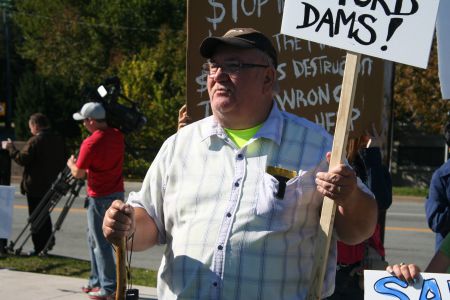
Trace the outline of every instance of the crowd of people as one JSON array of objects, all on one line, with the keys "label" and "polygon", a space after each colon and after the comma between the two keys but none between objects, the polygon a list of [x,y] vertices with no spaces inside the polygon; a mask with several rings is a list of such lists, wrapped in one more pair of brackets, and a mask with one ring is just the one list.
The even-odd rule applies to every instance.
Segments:
[{"label": "crowd of people", "polygon": [[[200,53],[207,60],[203,67],[213,115],[193,123],[185,106],[180,109],[178,131],[164,142],[143,180],[141,190],[132,192],[125,198],[122,171],[125,150],[123,133],[107,125],[105,108],[99,103],[87,102],[72,118],[81,122],[90,134],[81,144],[78,154],[68,158],[62,138],[50,132],[49,120],[40,113],[31,115],[29,124],[32,137],[19,152],[11,141],[6,145],[11,158],[25,167],[20,190],[27,196],[30,215],[60,171],[66,166],[74,177],[87,180],[87,235],[92,273],[82,290],[92,299],[113,299],[116,287],[116,269],[112,245],[127,239],[129,250],[138,251],[157,245],[166,245],[159,271],[157,287],[159,299],[305,299],[308,293],[313,265],[319,228],[320,212],[324,195],[333,200],[337,206],[332,238],[321,295],[322,299],[364,299],[363,274],[364,269],[385,269],[405,281],[413,281],[421,271],[415,264],[387,265],[379,218],[392,204],[392,186],[389,172],[382,162],[380,138],[374,126],[359,138],[350,140],[347,149],[347,161],[328,169],[333,137],[321,127],[303,118],[280,110],[273,96],[277,91],[277,53],[268,37],[252,28],[233,28],[223,35],[207,37],[200,45]],[[437,251],[426,270],[430,272],[446,272],[450,264],[450,229],[448,165],[444,165],[433,177],[426,211],[430,226],[437,234]],[[52,226],[49,214],[43,227],[33,233],[34,253],[39,253],[49,238]]]}]

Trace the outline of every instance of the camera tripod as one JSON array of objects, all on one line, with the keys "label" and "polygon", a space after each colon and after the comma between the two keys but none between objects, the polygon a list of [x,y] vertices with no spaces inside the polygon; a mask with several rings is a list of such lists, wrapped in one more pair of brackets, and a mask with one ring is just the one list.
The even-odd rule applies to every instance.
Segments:
[{"label": "camera tripod", "polygon": [[[56,231],[60,230],[61,226],[71,207],[74,201],[78,196],[81,189],[84,185],[84,181],[73,177],[69,168],[65,166],[65,169],[58,174],[57,178],[53,183],[49,191],[48,190],[37,207],[29,217],[26,225],[15,240],[10,242],[7,248],[8,252],[20,255],[23,247],[33,233],[37,232],[43,225],[49,215],[64,196],[70,191],[70,194],[66,201],[56,222],[53,227],[52,233],[41,252],[36,254],[42,255],[46,255],[47,253],[53,245],[53,239]],[[18,248],[14,249],[15,245],[18,244],[22,237],[30,226],[30,232],[24,237],[22,242]]]}]

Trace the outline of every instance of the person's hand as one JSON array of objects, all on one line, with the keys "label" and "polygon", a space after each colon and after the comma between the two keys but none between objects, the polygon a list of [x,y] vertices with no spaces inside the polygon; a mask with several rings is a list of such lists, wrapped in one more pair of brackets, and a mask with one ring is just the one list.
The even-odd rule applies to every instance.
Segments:
[{"label": "person's hand", "polygon": [[366,129],[366,134],[368,138],[368,141],[366,147],[367,148],[377,147],[380,148],[381,146],[382,139],[381,138],[379,133],[378,135],[378,132],[374,123],[372,123],[372,129],[370,132],[367,130]]},{"label": "person's hand", "polygon": [[112,243],[116,245],[120,245],[121,240],[124,238],[128,238],[133,235],[135,230],[134,209],[131,205],[127,204],[120,200],[115,200],[110,207],[106,212],[103,220],[103,224],[102,228],[105,238]]},{"label": "person's hand", "polygon": [[178,130],[191,123],[191,119],[187,114],[187,107],[185,103],[180,109],[179,111],[178,120]]},{"label": "person's hand", "polygon": [[387,266],[386,271],[391,274],[403,281],[413,284],[416,282],[421,270],[420,269],[417,265],[413,264],[405,264],[401,263],[399,264],[391,265]]},{"label": "person's hand", "polygon": [[11,139],[7,138],[9,139],[6,142],[6,144],[5,149],[9,151],[11,151],[15,150],[15,146]]},{"label": "person's hand", "polygon": [[69,168],[73,165],[75,165],[76,161],[76,159],[74,155],[71,155],[67,161],[67,165]]},{"label": "person's hand", "polygon": [[[318,172],[316,175],[316,181],[317,189],[320,193],[329,198],[335,200],[336,204],[341,206],[345,206],[345,202],[355,190],[357,186],[357,182],[356,175],[355,171],[349,166],[344,164],[340,164],[327,172]],[[326,156],[329,163],[331,154],[329,151]]]}]

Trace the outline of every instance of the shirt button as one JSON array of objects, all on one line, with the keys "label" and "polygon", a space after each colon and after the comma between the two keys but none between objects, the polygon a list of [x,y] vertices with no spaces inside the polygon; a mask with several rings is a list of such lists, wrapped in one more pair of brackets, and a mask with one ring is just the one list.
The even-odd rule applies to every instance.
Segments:
[{"label": "shirt button", "polygon": [[220,244],[218,247],[219,250],[222,250],[223,248],[222,244],[221,246]]},{"label": "shirt button", "polygon": [[229,217],[231,217],[231,213],[229,211],[226,216]]},{"label": "shirt button", "polygon": [[218,283],[217,282],[213,282],[213,286],[216,287],[217,287]]},{"label": "shirt button", "polygon": [[235,182],[234,185],[235,187],[239,187],[239,182]]}]

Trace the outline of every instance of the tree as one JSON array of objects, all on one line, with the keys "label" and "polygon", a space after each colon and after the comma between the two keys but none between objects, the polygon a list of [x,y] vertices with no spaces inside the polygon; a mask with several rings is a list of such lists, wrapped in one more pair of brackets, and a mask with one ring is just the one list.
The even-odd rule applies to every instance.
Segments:
[{"label": "tree", "polygon": [[437,49],[435,40],[433,44],[428,67],[426,70],[400,64],[396,64],[396,69],[394,91],[394,114],[397,125],[407,126],[412,126],[417,130],[432,133],[439,133],[448,119],[447,114],[450,110],[450,102],[442,99],[438,74]]},{"label": "tree", "polygon": [[123,62],[119,69],[119,75],[122,81],[124,93],[139,103],[145,113],[148,121],[144,129],[131,137],[129,141],[133,150],[140,154],[138,159],[128,167],[133,168],[135,175],[144,175],[149,164],[166,138],[176,132],[177,124],[178,110],[186,100],[185,95],[185,36],[184,31],[175,31],[165,26],[161,31],[158,44],[152,48],[145,48],[138,54]]},{"label": "tree", "polygon": [[97,0],[93,1],[59,0],[35,0],[33,1],[18,1],[14,19],[22,31],[23,41],[18,48],[23,57],[31,60],[36,63],[37,72],[47,75],[57,76],[80,87],[88,83],[97,81],[109,73],[114,72],[124,59],[139,52],[142,47],[152,47],[158,40],[159,27],[164,24],[176,29],[182,27],[184,16],[180,19],[180,10],[184,8],[184,1],[134,0],[121,0],[113,1]]},{"label": "tree", "polygon": [[69,98],[71,96],[65,94],[66,88],[63,81],[59,79],[42,77],[36,74],[31,70],[27,70],[22,76],[17,88],[18,90],[16,101],[16,115],[15,120],[16,130],[16,134],[19,139],[27,139],[30,135],[28,124],[28,120],[30,115],[37,112],[43,113],[49,117],[53,129],[58,132],[63,136],[71,138],[78,138],[79,131],[75,121],[67,118],[67,114],[71,116],[73,112],[79,109],[72,103],[77,103]]},{"label": "tree", "polygon": [[[86,100],[82,95],[84,87],[98,85],[107,77],[117,75],[123,76],[125,94],[140,101],[144,113],[148,116],[149,124],[134,138],[128,139],[131,146],[148,165],[164,138],[176,129],[177,109],[184,100],[184,34],[182,29],[184,24],[186,4],[184,0],[119,0],[115,1],[95,0],[34,0],[32,1],[17,1],[13,19],[23,38],[16,45],[17,51],[22,58],[32,63],[34,75],[25,73],[20,88],[20,107],[16,112],[16,124],[23,123],[22,119],[28,117],[30,112],[39,110],[47,113],[51,119],[67,123],[71,121],[73,112],[79,109]],[[66,105],[57,111],[52,110],[51,100],[64,99]],[[131,165],[145,165],[126,160]],[[24,135],[24,128],[18,129]],[[164,33],[159,34],[162,27]]]}]

